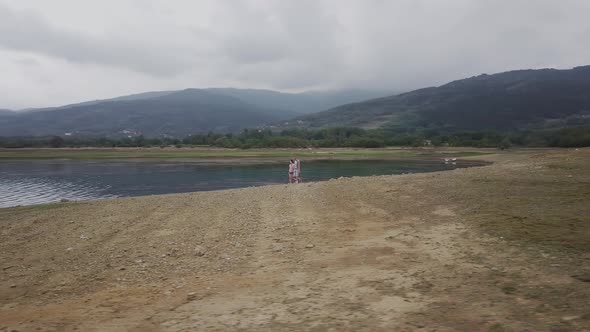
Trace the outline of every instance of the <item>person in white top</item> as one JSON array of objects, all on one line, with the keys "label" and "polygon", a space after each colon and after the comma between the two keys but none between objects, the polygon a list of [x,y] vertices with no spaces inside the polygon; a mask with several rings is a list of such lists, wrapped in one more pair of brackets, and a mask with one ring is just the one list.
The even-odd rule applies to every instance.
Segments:
[{"label": "person in white top", "polygon": [[300,160],[296,157],[292,160],[294,160],[294,171],[293,175],[295,183],[301,183],[301,164]]}]

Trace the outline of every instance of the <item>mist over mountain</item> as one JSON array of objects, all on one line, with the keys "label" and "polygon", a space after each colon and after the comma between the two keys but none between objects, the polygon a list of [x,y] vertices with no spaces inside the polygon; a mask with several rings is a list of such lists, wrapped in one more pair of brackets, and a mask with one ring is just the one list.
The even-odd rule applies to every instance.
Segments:
[{"label": "mist over mountain", "polygon": [[[500,130],[556,128],[590,124],[590,65],[567,70],[546,69],[534,70],[519,70],[490,75],[485,74],[455,81],[443,85],[375,99],[370,98],[385,93],[380,91],[349,90],[326,92],[285,93],[267,90],[220,88],[149,92],[58,107],[15,112],[6,110],[0,111],[0,136],[33,136],[56,135],[79,136],[132,136],[143,135],[151,137],[166,136],[176,137],[209,132],[227,133],[239,131],[244,128],[268,127],[275,128],[320,128],[342,126],[369,128],[385,128],[398,131],[430,129],[450,131],[467,130]],[[324,109],[329,110],[312,113]]]},{"label": "mist over mountain", "polygon": [[371,90],[351,89],[328,91],[311,91],[299,93],[284,93],[270,90],[252,89],[216,88],[211,88],[206,90],[236,97],[250,104],[258,106],[262,108],[289,111],[295,113],[312,113],[321,111],[345,104],[391,95],[395,91],[387,90]]},{"label": "mist over mountain", "polygon": [[590,122],[590,65],[567,70],[546,69],[536,70],[519,70],[490,75],[483,75],[455,81],[441,86],[422,89],[393,96],[344,105],[325,111],[300,117],[281,123],[283,127],[295,126],[309,128],[341,126],[352,126],[366,128],[391,128],[403,130],[414,128],[431,128],[453,130],[503,130],[573,126]]},{"label": "mist over mountain", "polygon": [[208,89],[189,89],[177,91],[158,91],[141,93],[104,100],[97,100],[57,107],[31,109],[18,112],[0,112],[0,136],[80,135],[85,136],[169,136],[180,137],[195,133],[218,132],[234,132],[244,128],[261,126],[281,120],[291,118],[300,114],[314,112],[353,101],[360,101],[387,94],[385,92],[356,90],[322,92],[284,93],[268,90],[217,88]]}]

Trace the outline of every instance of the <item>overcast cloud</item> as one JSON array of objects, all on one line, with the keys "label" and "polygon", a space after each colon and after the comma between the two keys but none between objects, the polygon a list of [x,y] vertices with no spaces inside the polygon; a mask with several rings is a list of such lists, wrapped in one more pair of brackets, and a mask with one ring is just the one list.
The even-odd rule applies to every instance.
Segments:
[{"label": "overcast cloud", "polygon": [[201,87],[226,86],[297,91],[316,89],[371,88],[399,91],[435,85],[472,75],[525,68],[567,68],[590,63],[590,1],[586,0],[306,0],[100,0],[0,0],[0,108],[16,108],[50,106],[146,91]]}]

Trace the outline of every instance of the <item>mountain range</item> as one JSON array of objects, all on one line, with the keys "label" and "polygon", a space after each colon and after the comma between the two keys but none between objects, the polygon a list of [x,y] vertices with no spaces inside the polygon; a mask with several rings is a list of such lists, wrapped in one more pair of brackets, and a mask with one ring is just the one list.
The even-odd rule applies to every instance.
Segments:
[{"label": "mountain range", "polygon": [[506,130],[572,126],[590,123],[590,65],[566,70],[547,69],[535,70],[519,70],[490,75],[485,74],[451,82],[442,86],[421,89],[393,96],[339,106],[332,109],[313,114],[304,115],[283,123],[279,126],[314,128],[341,126],[349,126],[367,128],[384,128],[404,130],[411,128],[431,128],[452,130]]},{"label": "mountain range", "polygon": [[341,126],[368,128],[381,128],[397,131],[427,130],[464,131],[560,128],[590,124],[590,65],[565,70],[549,69],[511,71],[492,75],[485,74],[451,82],[438,87],[431,87],[375,99],[388,93],[381,91],[348,90],[329,92],[284,93],[266,90],[219,88],[148,92],[109,99],[92,101],[58,107],[20,111],[0,110],[0,136],[24,136],[69,135],[113,137],[117,136],[182,137],[187,135],[211,132],[225,133],[238,131],[245,128],[271,128],[277,130],[289,128],[321,128]]},{"label": "mountain range", "polygon": [[31,109],[15,112],[7,110],[0,111],[0,136],[39,136],[52,135],[113,136],[134,136],[138,135],[182,137],[191,134],[213,132],[234,132],[244,128],[258,127],[306,113],[318,111],[354,101],[365,100],[389,94],[383,91],[351,90],[293,93],[285,93],[268,90],[221,88],[189,89],[175,91],[165,91],[147,92],[103,100],[90,101],[58,107]]}]

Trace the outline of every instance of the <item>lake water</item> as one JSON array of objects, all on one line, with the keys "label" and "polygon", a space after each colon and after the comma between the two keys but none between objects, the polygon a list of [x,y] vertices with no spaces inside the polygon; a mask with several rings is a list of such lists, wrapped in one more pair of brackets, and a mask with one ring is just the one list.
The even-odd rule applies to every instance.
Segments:
[{"label": "lake water", "polygon": [[[72,200],[81,200],[200,191],[256,186],[287,182],[287,166],[276,164],[252,165],[207,165],[190,163],[140,162],[91,162],[69,161],[43,161],[26,162],[0,162],[0,207],[6,207],[57,202],[63,199]],[[307,162],[303,161],[303,179],[307,182],[342,177],[428,172],[472,166],[472,163],[445,164],[439,161],[323,161]]]}]

